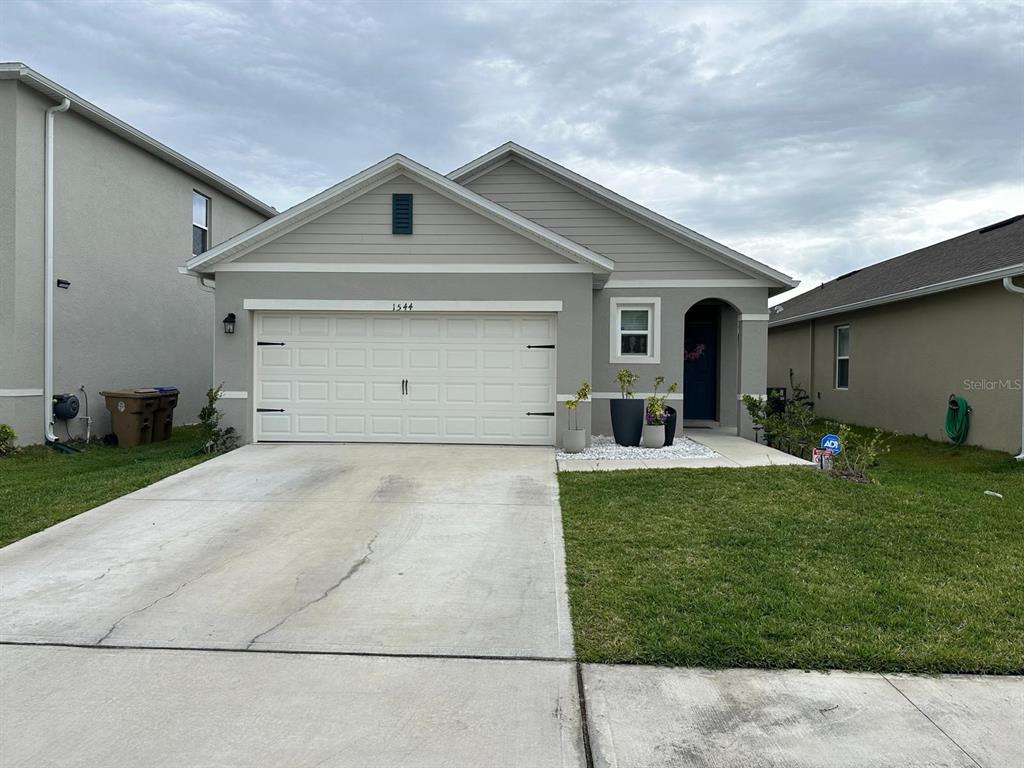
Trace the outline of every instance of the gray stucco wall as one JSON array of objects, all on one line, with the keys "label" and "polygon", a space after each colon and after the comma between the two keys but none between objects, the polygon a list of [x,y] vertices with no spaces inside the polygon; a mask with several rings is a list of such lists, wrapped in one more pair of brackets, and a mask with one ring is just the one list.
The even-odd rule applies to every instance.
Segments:
[{"label": "gray stucco wall", "polygon": [[[468,274],[264,273],[222,272],[217,274],[216,317],[234,312],[238,320],[235,334],[216,337],[216,378],[226,390],[248,392],[246,399],[227,399],[220,401],[226,422],[240,431],[247,442],[251,439],[253,402],[252,313],[243,310],[244,299],[305,299],[410,301],[414,304],[425,301],[560,300],[564,308],[558,313],[556,350],[557,368],[557,388],[560,395],[573,393],[581,381],[589,379],[592,365],[591,344],[592,279],[590,274],[515,274],[493,275]],[[560,406],[556,408],[557,430],[559,437],[566,426],[566,410]],[[589,410],[580,408],[581,428],[589,425]]]},{"label": "gray stucco wall", "polygon": [[[770,386],[788,386],[788,370],[793,368],[795,381],[810,391],[820,415],[838,420],[944,440],[944,420],[949,394],[964,395],[973,409],[968,443],[1014,453],[1020,450],[1022,351],[1024,328],[1024,299],[1005,290],[999,281],[902,302],[770,329],[769,336]],[[846,391],[834,388],[834,327],[848,323],[851,329],[850,385]]]},{"label": "gray stucco wall", "polygon": [[[719,367],[719,421],[722,426],[741,426],[744,436],[753,436],[748,420],[740,412],[737,396],[741,394],[764,394],[766,378],[766,322],[762,320],[739,321],[738,315],[767,315],[768,288],[748,288],[710,289],[704,288],[630,288],[596,290],[593,295],[593,389],[598,393],[619,392],[615,374],[621,368],[628,368],[640,377],[636,387],[636,393],[651,392],[655,376],[664,376],[667,383],[678,382],[683,387],[685,372],[683,357],[685,312],[700,301],[716,298],[727,305],[721,316]],[[644,299],[657,297],[661,299],[661,343],[659,363],[610,363],[611,301],[613,297]],[[593,419],[595,434],[611,434],[610,413],[607,403],[595,401]],[[683,403],[676,399],[670,404],[679,409]]]},{"label": "gray stucco wall", "polygon": [[[219,326],[213,313],[213,297],[176,271],[191,253],[191,197],[193,188],[212,198],[211,243],[219,242],[262,221],[265,217],[70,111],[55,116],[55,275],[72,281],[70,290],[55,290],[55,392],[76,392],[81,384],[87,388],[94,435],[109,432],[109,418],[98,391],[105,388],[170,384],[182,389],[176,421],[194,421],[212,377],[212,335]],[[0,202],[0,217],[13,218],[14,227],[0,227],[0,265],[4,270],[4,300],[0,310],[0,389],[41,389],[43,362],[43,247],[44,111],[54,103],[23,84],[0,81],[0,126],[14,125],[14,174],[10,173],[12,132],[0,129],[0,201],[14,201],[12,217],[9,203]],[[24,444],[42,441],[41,397],[0,397],[0,422],[12,424]],[[84,435],[84,423],[71,423],[72,434]],[[58,436],[64,436],[63,424],[57,425]]]}]

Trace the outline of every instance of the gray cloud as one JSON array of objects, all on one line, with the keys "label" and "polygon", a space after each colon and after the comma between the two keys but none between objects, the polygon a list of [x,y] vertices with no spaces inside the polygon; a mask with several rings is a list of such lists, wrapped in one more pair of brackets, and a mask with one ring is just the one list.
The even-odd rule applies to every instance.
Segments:
[{"label": "gray cloud", "polygon": [[812,283],[1024,210],[1024,26],[1021,3],[699,3],[477,4],[268,2],[219,4],[178,0],[172,3],[82,4],[6,3],[0,34],[1,55],[30,65],[282,209],[397,150],[445,171],[508,139],[516,140],[680,221]]}]

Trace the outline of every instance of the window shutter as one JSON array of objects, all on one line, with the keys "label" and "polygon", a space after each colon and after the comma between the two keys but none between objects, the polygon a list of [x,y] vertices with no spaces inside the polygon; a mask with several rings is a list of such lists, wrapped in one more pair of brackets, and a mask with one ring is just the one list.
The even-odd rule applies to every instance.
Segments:
[{"label": "window shutter", "polygon": [[392,195],[392,234],[407,234],[411,235],[413,232],[413,195],[409,193],[396,193]]}]

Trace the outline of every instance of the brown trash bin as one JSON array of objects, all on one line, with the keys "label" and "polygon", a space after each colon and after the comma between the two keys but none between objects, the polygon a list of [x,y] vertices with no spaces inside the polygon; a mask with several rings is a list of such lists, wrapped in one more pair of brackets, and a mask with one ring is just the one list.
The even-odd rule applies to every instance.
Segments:
[{"label": "brown trash bin", "polygon": [[160,393],[154,389],[127,389],[103,391],[99,393],[105,397],[106,406],[111,415],[112,429],[118,440],[118,445],[124,447],[132,447],[152,442],[153,436],[154,414],[159,403]]},{"label": "brown trash bin", "polygon": [[158,387],[158,404],[154,412],[153,421],[153,431],[152,442],[168,440],[171,436],[173,427],[173,412],[178,402],[179,390],[174,387]]}]

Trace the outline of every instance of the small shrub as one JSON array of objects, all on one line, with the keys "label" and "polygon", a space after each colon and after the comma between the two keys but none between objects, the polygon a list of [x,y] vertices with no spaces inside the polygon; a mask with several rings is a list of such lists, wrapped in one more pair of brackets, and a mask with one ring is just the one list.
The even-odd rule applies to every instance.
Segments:
[{"label": "small shrub", "polygon": [[671,394],[678,391],[678,383],[674,383],[669,386],[666,395],[658,395],[658,390],[665,380],[664,376],[656,376],[654,386],[654,394],[647,398],[645,414],[646,424],[656,426],[664,424],[667,412],[666,407],[667,394]]},{"label": "small shrub", "polygon": [[743,396],[743,402],[754,424],[762,427],[766,444],[802,458],[809,458],[809,454],[815,443],[815,428],[816,420],[812,405],[804,390],[795,386],[794,397],[784,401],[779,390],[771,390],[766,398],[759,398],[748,395]]},{"label": "small shrub", "polygon": [[203,430],[204,440],[203,451],[207,453],[221,453],[229,451],[237,447],[239,438],[234,427],[221,427],[220,423],[224,415],[215,405],[222,395],[223,383],[215,387],[207,391],[207,405],[202,408],[198,416]]},{"label": "small shrub", "polygon": [[623,368],[619,370],[616,377],[619,385],[622,398],[633,398],[633,393],[632,389],[638,379],[637,375],[628,369]]},{"label": "small shrub", "polygon": [[13,428],[6,424],[0,424],[0,457],[8,456],[14,453],[16,449],[13,442],[17,439],[17,435]]},{"label": "small shrub", "polygon": [[581,386],[572,398],[565,402],[565,406],[569,413],[570,429],[578,429],[578,417],[576,410],[580,402],[587,400],[591,393],[591,385],[587,382],[583,382]]},{"label": "small shrub", "polygon": [[877,465],[879,458],[890,450],[888,440],[883,430],[875,429],[865,432],[858,431],[845,424],[840,424],[833,430],[839,438],[843,448],[842,452],[833,458],[831,475],[857,482],[870,482],[868,470]]}]

